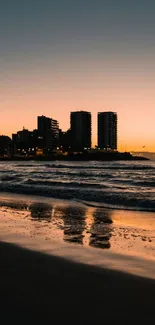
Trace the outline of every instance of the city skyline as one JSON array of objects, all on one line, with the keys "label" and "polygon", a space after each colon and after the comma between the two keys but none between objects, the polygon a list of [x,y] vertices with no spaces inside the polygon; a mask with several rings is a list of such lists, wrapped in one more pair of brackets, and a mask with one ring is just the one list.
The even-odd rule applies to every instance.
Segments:
[{"label": "city skyline", "polygon": [[[90,147],[95,148],[97,145],[98,147],[98,114],[104,113],[108,113],[110,112],[118,115],[118,113],[117,112],[107,111],[103,111],[101,112],[97,112],[96,118],[92,119],[91,134],[91,140],[92,146]],[[144,145],[138,149],[133,149],[136,147],[132,146],[130,150],[128,150],[129,146],[127,143],[120,143],[119,138],[119,128],[118,126],[117,139],[117,147],[119,151],[133,151],[150,152],[155,151],[155,146],[153,147],[154,149],[147,150],[148,146],[146,145]],[[23,129],[32,130],[30,131],[37,129],[38,125],[38,123],[36,120],[36,115],[35,118],[35,124],[33,125],[31,125],[31,129],[29,128],[23,123],[21,127],[17,126],[16,130],[13,133],[10,129],[9,133],[0,133],[0,136],[4,135],[5,136],[9,136],[11,139],[13,134],[20,130],[22,131]],[[42,116],[51,119],[55,121],[58,121],[60,130],[61,130],[64,132],[65,132],[70,129],[70,114],[73,113],[79,112],[83,112],[83,111],[91,114],[91,118],[92,117],[92,113],[85,110],[74,110],[76,111],[69,112],[68,126],[65,130],[61,128],[61,122],[56,119],[52,117],[48,116],[48,117],[43,114],[40,115]],[[94,130],[96,130],[96,134],[94,136]],[[96,121],[96,125],[94,125],[94,120]]]},{"label": "city skyline", "polygon": [[[12,139],[13,143],[17,143],[19,141],[22,145],[28,141],[30,147],[33,148],[37,147],[44,148],[49,150],[53,150],[62,148],[64,152],[65,151],[70,151],[70,149],[75,152],[78,151],[78,152],[89,149],[93,148],[97,148],[103,150],[117,150],[117,124],[118,118],[116,112],[98,112],[97,131],[97,145],[93,146],[92,143],[92,117],[90,112],[86,111],[71,111],[70,114],[70,127],[66,130],[62,130],[59,126],[59,122],[51,117],[42,115],[37,117],[37,128],[33,128],[33,130],[28,130],[24,126],[22,130],[18,130],[17,133],[12,133],[10,140]],[[4,138],[7,138],[6,134]],[[64,150],[64,147],[68,149]]]},{"label": "city skyline", "polygon": [[97,145],[97,112],[108,111],[116,111],[119,117],[118,132],[118,149],[122,151],[155,151],[155,132],[154,128],[155,112],[154,102],[155,68],[155,42],[154,38],[155,26],[154,16],[155,10],[155,4],[152,0],[146,1],[142,0],[132,1],[117,0],[103,1],[81,0],[77,1],[45,0],[32,1],[27,0],[24,4],[17,0],[13,1],[9,0],[6,2],[2,1],[0,15],[1,27],[0,31],[1,43],[1,51],[0,64],[1,68],[0,87],[0,134],[10,135],[23,127],[30,129],[36,127],[36,115],[50,116],[60,122],[60,128],[64,130],[69,129],[69,117],[70,111],[84,110],[92,112],[92,146]]}]

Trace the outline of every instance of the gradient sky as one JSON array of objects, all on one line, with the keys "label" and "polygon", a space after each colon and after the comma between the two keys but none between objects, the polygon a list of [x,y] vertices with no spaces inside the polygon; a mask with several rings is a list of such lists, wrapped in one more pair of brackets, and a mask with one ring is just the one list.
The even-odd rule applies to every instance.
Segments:
[{"label": "gradient sky", "polygon": [[87,110],[92,112],[93,120],[93,144],[96,144],[97,122],[97,111],[110,111],[118,112],[118,137],[120,150],[142,150],[143,145],[147,151],[155,151],[155,18],[155,0],[5,0],[1,0],[0,7],[0,134],[6,134],[10,135],[23,127],[31,129],[36,128],[37,115],[43,114],[59,120],[60,126],[65,131],[69,126],[70,111],[79,110]]}]

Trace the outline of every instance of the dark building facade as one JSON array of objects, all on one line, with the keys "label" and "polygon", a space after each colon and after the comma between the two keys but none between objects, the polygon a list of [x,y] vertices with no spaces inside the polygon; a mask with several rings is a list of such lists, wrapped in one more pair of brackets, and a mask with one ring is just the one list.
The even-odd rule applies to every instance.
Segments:
[{"label": "dark building facade", "polygon": [[39,136],[43,138],[43,148],[49,152],[55,150],[59,145],[59,126],[58,121],[48,117],[42,116],[38,116],[38,130]]},{"label": "dark building facade", "polygon": [[111,150],[117,150],[117,113],[113,112],[102,112],[98,113],[98,148],[102,149]]},{"label": "dark building facade", "polygon": [[16,154],[23,155],[35,155],[38,147],[41,147],[41,141],[42,141],[39,136],[37,130],[30,131],[24,128],[22,129],[24,130],[18,131],[16,134],[12,134],[12,142],[13,154],[16,155]]},{"label": "dark building facade", "polygon": [[70,122],[71,124],[71,147],[73,151],[83,151],[83,150],[91,148],[91,113],[84,111],[77,111],[75,112],[71,112]]},{"label": "dark building facade", "polygon": [[2,135],[0,137],[0,156],[10,156],[11,152],[11,140],[8,136]]},{"label": "dark building facade", "polygon": [[71,131],[70,129],[66,131],[65,132],[60,129],[59,132],[59,149],[64,152],[67,152],[71,151]]}]

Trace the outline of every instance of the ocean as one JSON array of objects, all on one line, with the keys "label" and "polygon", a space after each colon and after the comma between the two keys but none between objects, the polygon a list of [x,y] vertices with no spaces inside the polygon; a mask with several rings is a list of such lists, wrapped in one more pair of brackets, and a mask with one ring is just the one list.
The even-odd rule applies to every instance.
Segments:
[{"label": "ocean", "polygon": [[35,195],[60,199],[64,199],[81,202],[88,206],[115,209],[146,211],[155,211],[155,161],[151,161],[100,162],[96,161],[86,162],[38,162],[34,161],[26,162],[20,161],[22,162],[0,162],[0,192],[7,192],[11,193]]}]

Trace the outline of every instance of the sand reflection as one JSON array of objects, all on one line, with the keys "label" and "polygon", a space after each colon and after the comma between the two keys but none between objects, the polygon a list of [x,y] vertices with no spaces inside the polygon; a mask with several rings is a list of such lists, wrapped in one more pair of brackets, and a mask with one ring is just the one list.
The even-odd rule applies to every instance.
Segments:
[{"label": "sand reflection", "polygon": [[63,232],[63,237],[64,241],[77,243],[79,244],[83,244],[83,236],[84,238],[83,232],[85,228],[85,217],[86,209],[82,207],[66,206],[67,207],[58,208],[59,212],[59,217],[60,215],[63,220],[63,228],[62,226]]},{"label": "sand reflection", "polygon": [[[35,237],[39,235],[43,236],[49,240],[54,239],[58,239],[62,241],[84,245],[99,248],[106,249],[111,247],[110,241],[112,234],[112,212],[108,210],[96,208],[88,208],[84,206],[72,204],[50,204],[50,203],[34,201],[29,204],[29,203],[20,202],[20,204],[15,201],[13,202],[3,202],[2,206],[12,211],[17,211],[14,213],[18,214],[19,219],[21,211],[21,218],[23,217],[30,221],[30,226],[26,228],[29,232],[31,236]],[[24,216],[22,210],[25,210]]]},{"label": "sand reflection", "polygon": [[110,225],[112,224],[111,213],[110,211],[101,209],[96,209],[93,214],[93,222],[90,231],[91,234],[90,237],[89,245],[91,246],[100,248],[105,249],[110,248],[110,239],[112,235],[111,231],[111,227]]},{"label": "sand reflection", "polygon": [[5,235],[10,234],[15,237],[19,235],[21,237],[26,235],[41,241],[48,240],[51,246],[57,242],[59,248],[59,244],[65,242],[77,244],[98,249],[108,249],[119,254],[123,253],[127,255],[134,255],[155,258],[155,222],[154,213],[141,212],[108,210],[101,208],[89,207],[71,202],[71,203],[60,201],[61,202],[41,199],[42,200],[31,199],[23,200],[11,199],[1,200],[0,205],[0,222],[1,234]]},{"label": "sand reflection", "polygon": [[45,220],[49,222],[51,221],[52,215],[52,206],[45,203],[42,203],[36,202],[32,204],[29,207],[29,209],[31,213],[31,217],[32,219],[40,221]]}]

